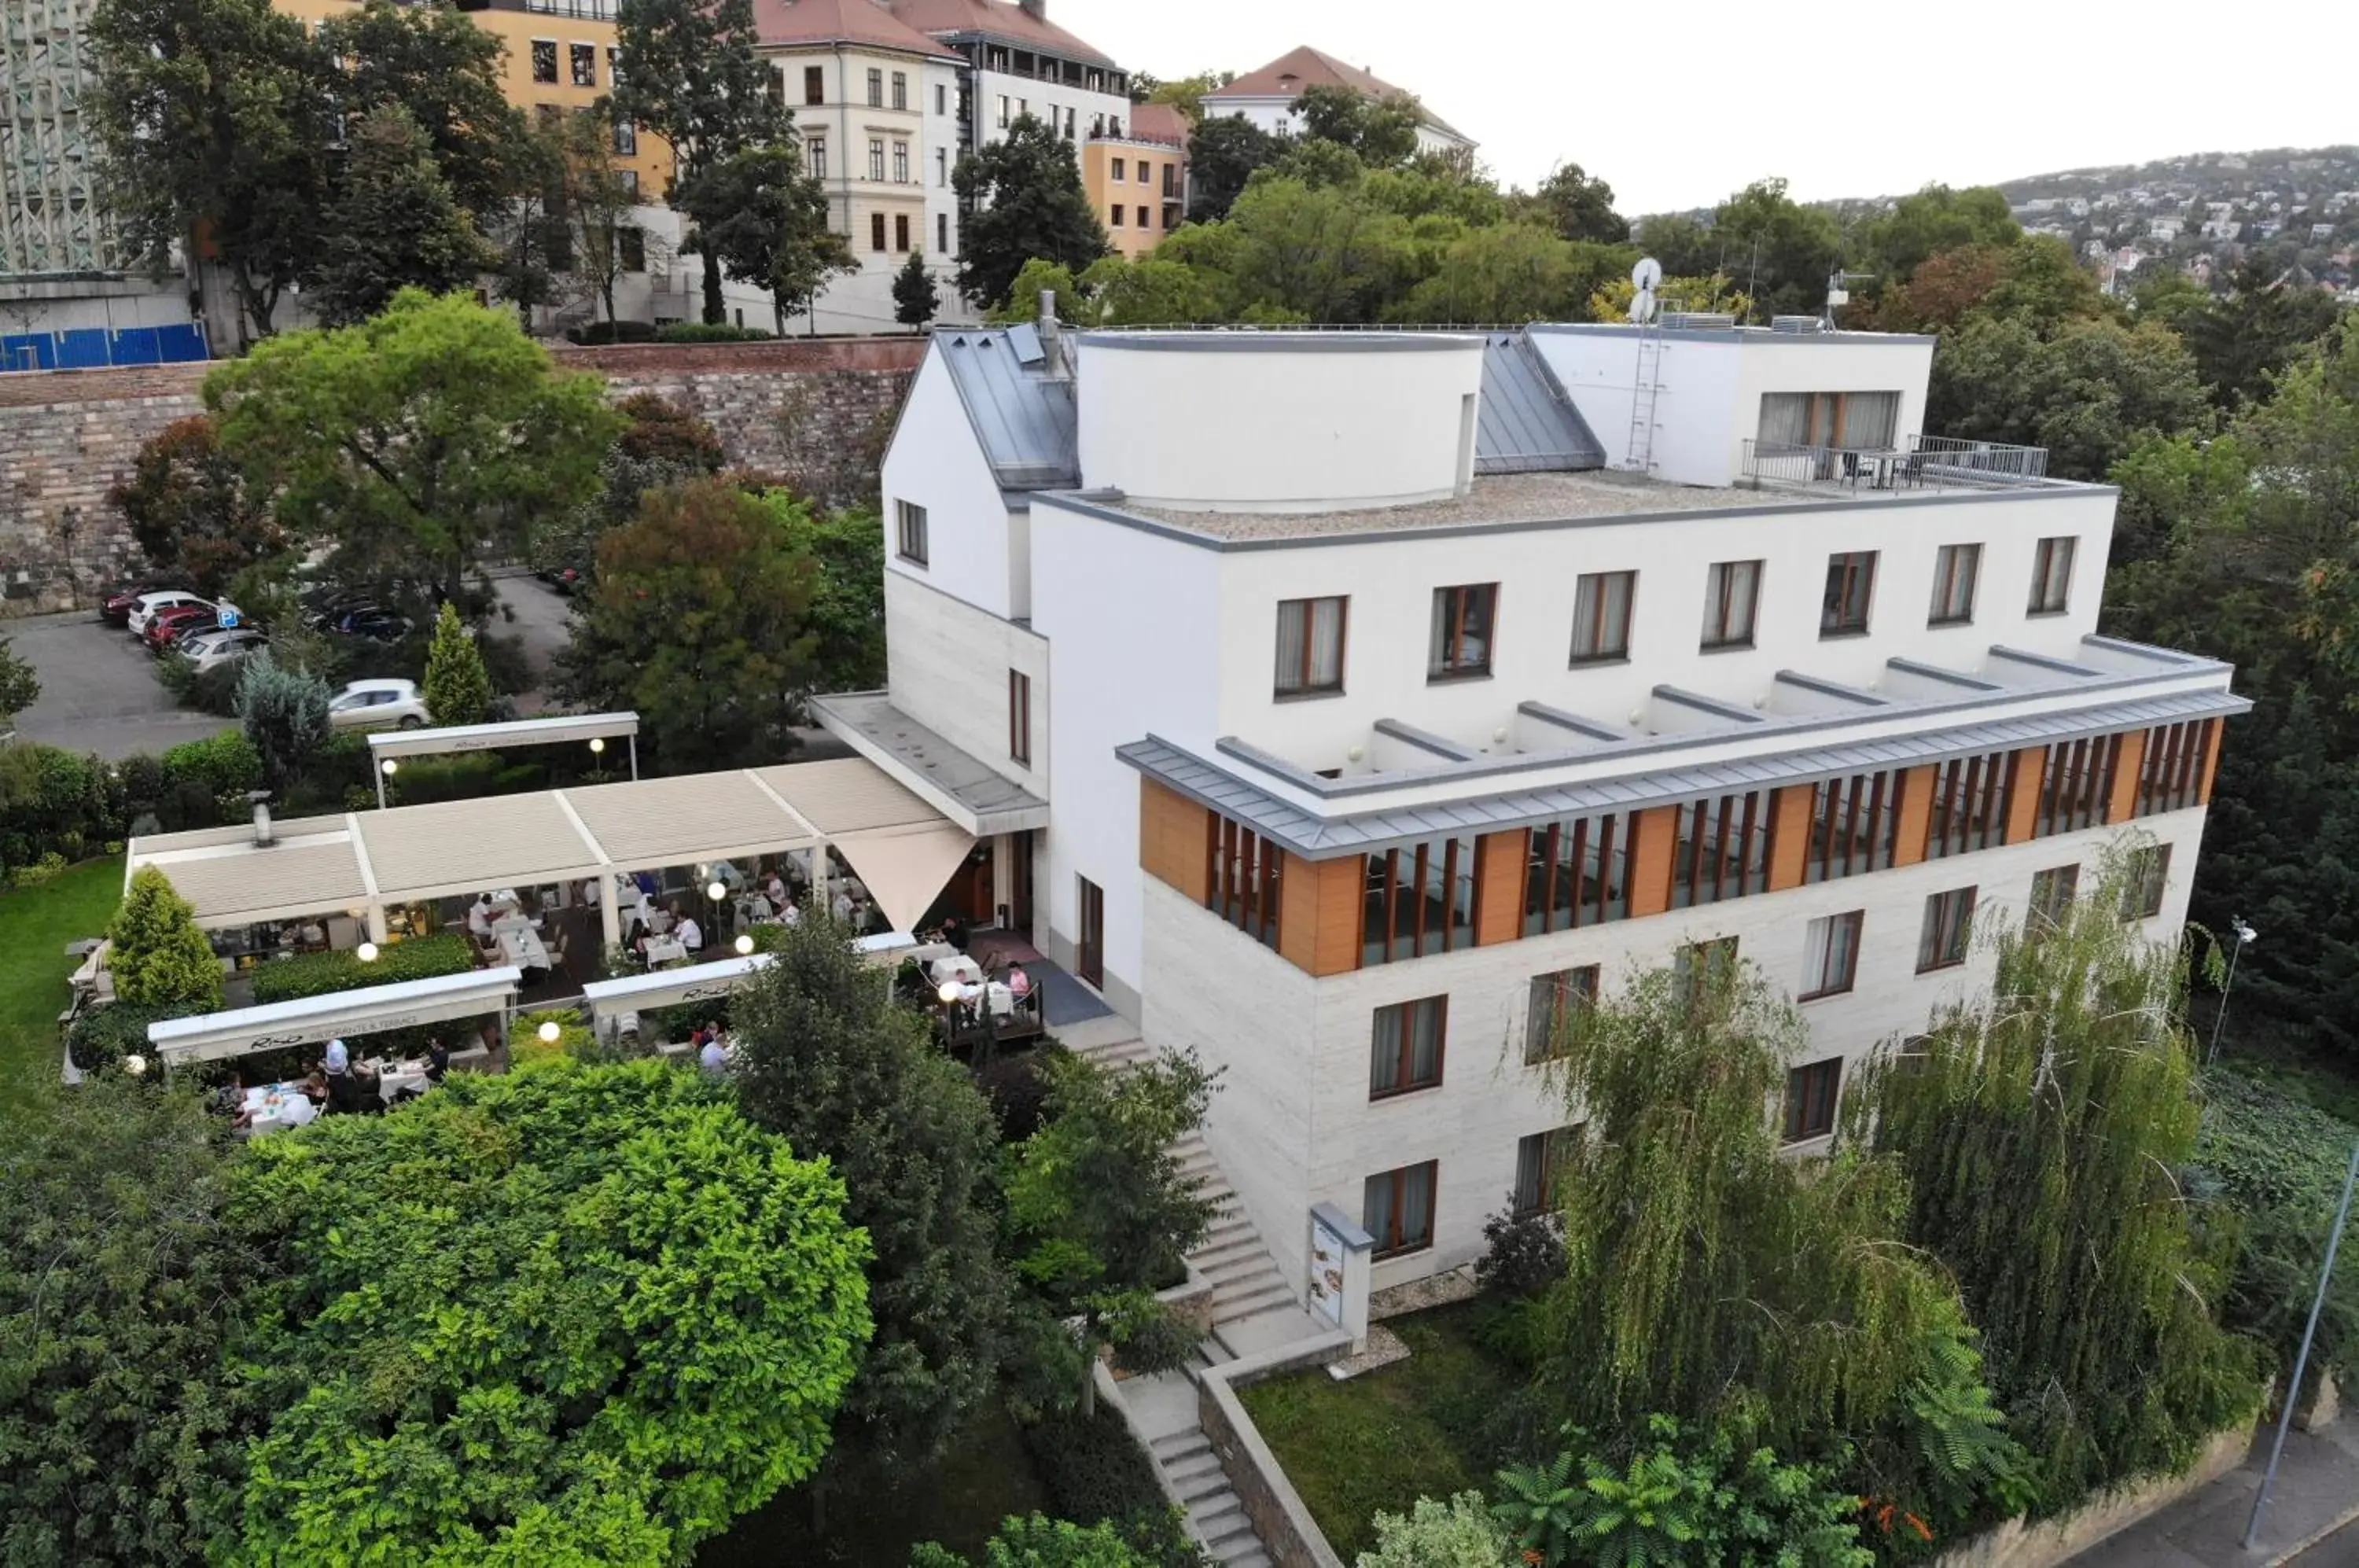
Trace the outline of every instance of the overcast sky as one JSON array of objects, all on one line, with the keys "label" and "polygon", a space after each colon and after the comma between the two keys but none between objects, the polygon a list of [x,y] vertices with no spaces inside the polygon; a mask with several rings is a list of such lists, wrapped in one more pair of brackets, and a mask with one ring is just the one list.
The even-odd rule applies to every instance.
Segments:
[{"label": "overcast sky", "polygon": [[1710,204],[1755,179],[1781,174],[1802,200],[1903,193],[1935,180],[1959,186],[2088,165],[2130,163],[2193,151],[2323,145],[2359,138],[2359,126],[2323,56],[2286,52],[2348,47],[2324,0],[2269,7],[2251,59],[2234,59],[2229,9],[2193,27],[2164,8],[2096,5],[2088,0],[2000,0],[1968,7],[1906,5],[1796,6],[1695,0],[1668,7],[1568,4],[1561,0],[1048,0],[1049,16],[1127,67],[1169,77],[1218,67],[1244,72],[1306,43],[1418,94],[1437,115],[1481,143],[1480,155],[1503,182],[1530,186],[1565,159],[1609,180],[1625,214]]}]

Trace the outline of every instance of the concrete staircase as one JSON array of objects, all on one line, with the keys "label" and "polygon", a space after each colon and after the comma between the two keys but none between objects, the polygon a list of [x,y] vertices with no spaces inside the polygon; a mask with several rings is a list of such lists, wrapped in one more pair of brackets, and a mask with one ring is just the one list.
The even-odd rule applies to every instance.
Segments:
[{"label": "concrete staircase", "polygon": [[1228,1568],[1270,1568],[1271,1563],[1203,1432],[1193,1426],[1154,1440],[1149,1448],[1186,1510],[1190,1528],[1213,1561]]}]

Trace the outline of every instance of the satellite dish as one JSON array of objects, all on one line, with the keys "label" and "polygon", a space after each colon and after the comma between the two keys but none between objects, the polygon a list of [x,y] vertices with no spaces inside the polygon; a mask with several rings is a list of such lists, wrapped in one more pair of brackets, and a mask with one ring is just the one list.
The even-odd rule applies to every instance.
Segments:
[{"label": "satellite dish", "polygon": [[1635,289],[1643,291],[1652,291],[1661,281],[1663,271],[1659,261],[1650,256],[1640,259],[1632,269],[1631,280]]}]

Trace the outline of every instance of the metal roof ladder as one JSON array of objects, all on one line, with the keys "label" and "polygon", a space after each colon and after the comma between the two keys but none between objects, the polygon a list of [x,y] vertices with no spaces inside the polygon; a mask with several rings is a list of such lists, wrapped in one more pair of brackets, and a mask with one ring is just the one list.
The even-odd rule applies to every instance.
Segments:
[{"label": "metal roof ladder", "polygon": [[1660,361],[1663,346],[1660,328],[1652,321],[1640,324],[1637,336],[1636,374],[1634,381],[1631,422],[1623,467],[1643,474],[1652,470],[1651,448],[1659,384]]}]

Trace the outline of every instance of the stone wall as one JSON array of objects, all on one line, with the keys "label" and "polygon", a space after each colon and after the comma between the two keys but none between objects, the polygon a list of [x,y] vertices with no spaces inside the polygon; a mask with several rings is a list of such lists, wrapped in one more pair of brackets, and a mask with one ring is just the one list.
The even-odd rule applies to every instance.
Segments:
[{"label": "stone wall", "polygon": [[1269,1558],[1277,1568],[1344,1568],[1237,1396],[1234,1388],[1290,1371],[1325,1364],[1350,1355],[1351,1334],[1336,1329],[1288,1345],[1204,1369],[1198,1374],[1200,1423]]},{"label": "stone wall", "polygon": [[[201,386],[209,366],[201,364],[72,372],[0,374],[0,615],[65,608],[129,574],[137,566],[136,548],[105,494],[128,470],[142,444],[171,422],[201,411]],[[926,344],[922,337],[701,344],[634,344],[552,350],[560,365],[603,373],[614,397],[649,390],[687,407],[713,424],[731,463],[773,475],[839,506],[872,501],[884,447]]]}]

